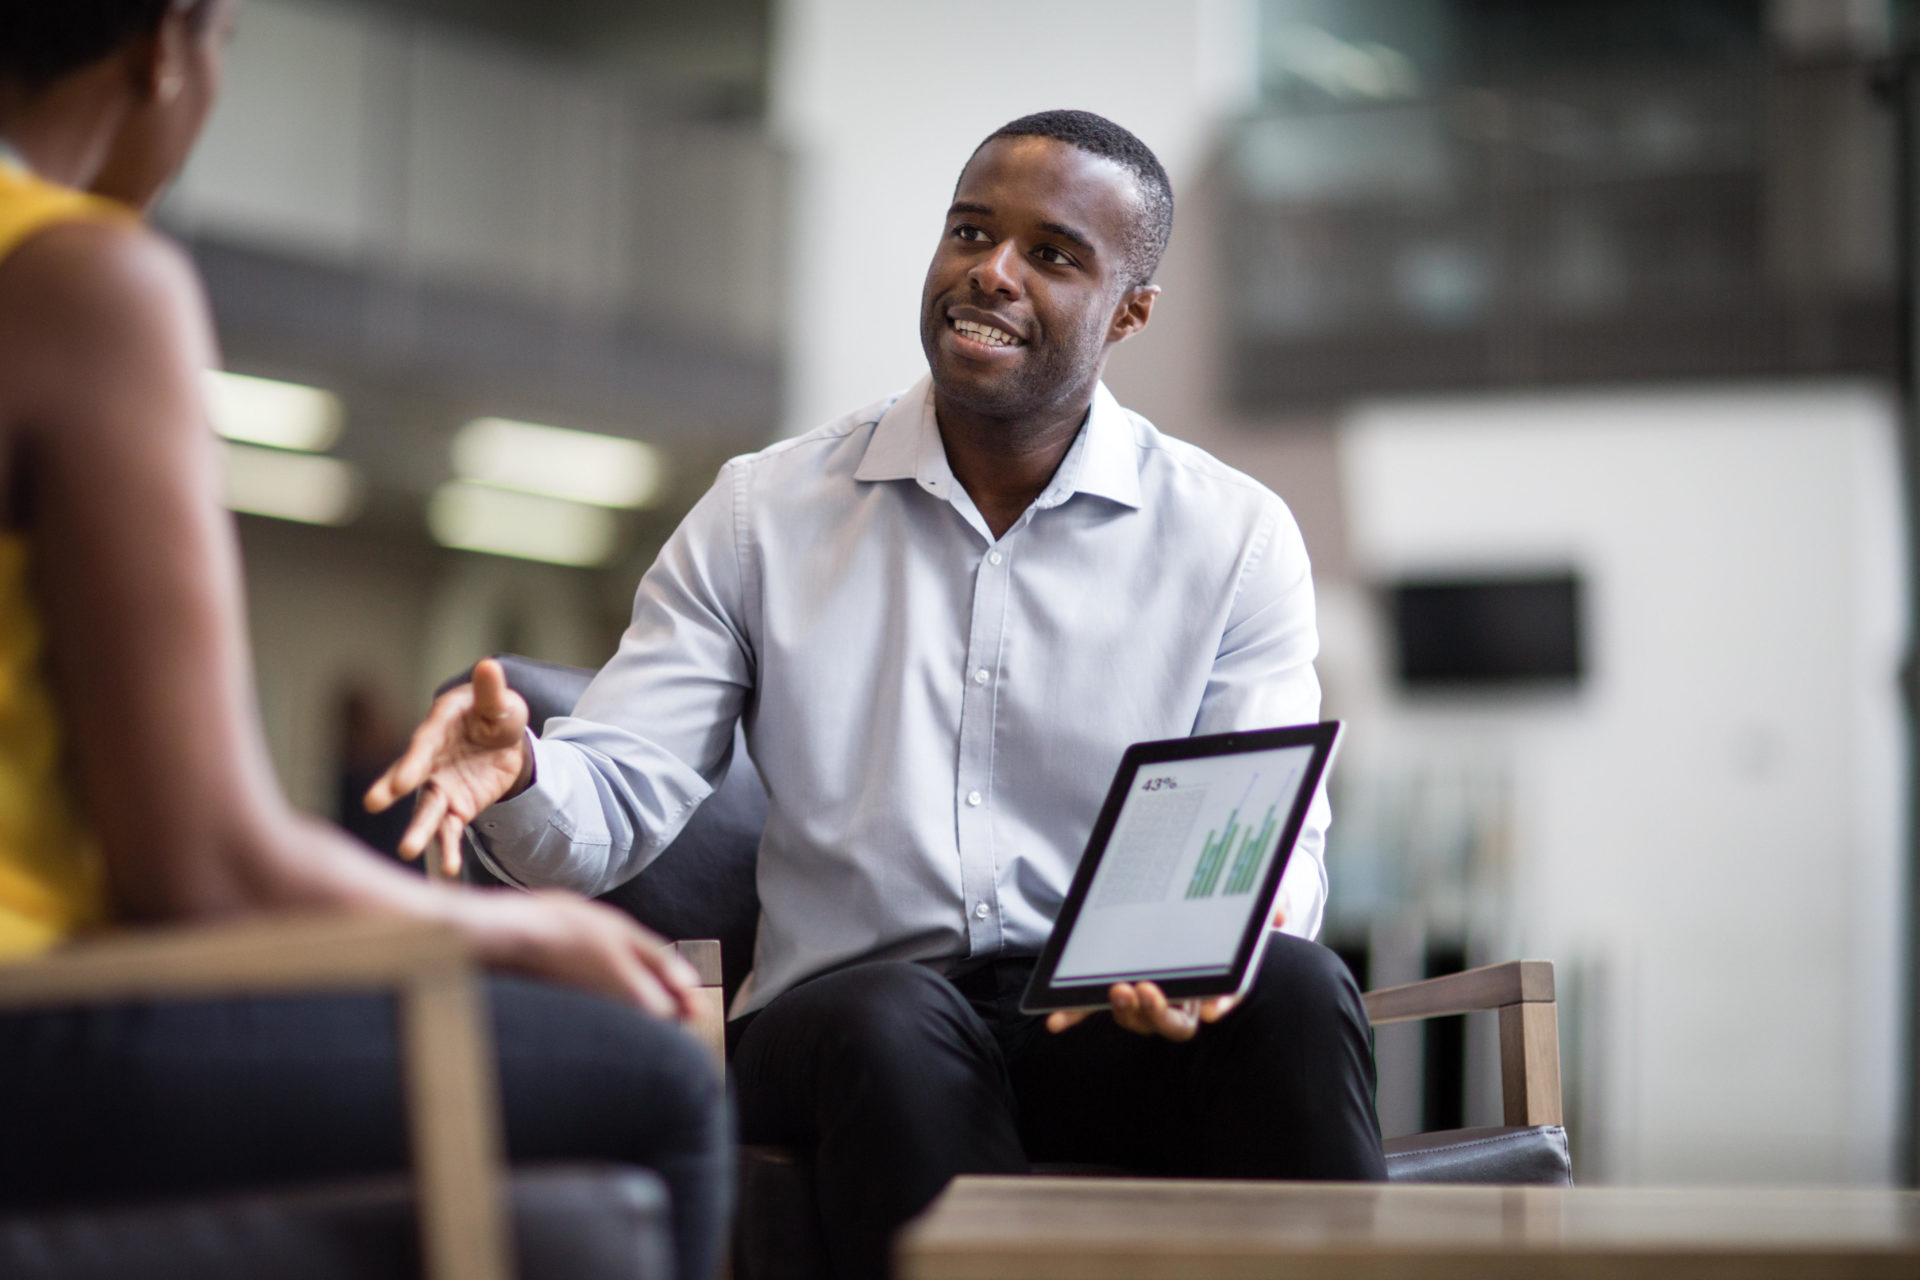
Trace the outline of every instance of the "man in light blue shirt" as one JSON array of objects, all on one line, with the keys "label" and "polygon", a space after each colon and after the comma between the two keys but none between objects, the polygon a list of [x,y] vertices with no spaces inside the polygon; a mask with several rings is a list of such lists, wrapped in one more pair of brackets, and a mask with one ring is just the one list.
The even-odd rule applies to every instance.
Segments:
[{"label": "man in light blue shirt", "polygon": [[1111,348],[1147,325],[1158,290],[1150,281],[1171,225],[1172,194],[1157,159],[1125,129],[1085,112],[1049,112],[1009,124],[984,142],[964,170],[924,287],[922,328],[930,375],[905,392],[727,466],[643,578],[623,643],[570,715],[526,736],[525,710],[489,663],[438,707],[391,778],[395,795],[426,782],[408,847],[454,843],[471,820],[514,880],[601,893],[633,876],[669,844],[727,768],[738,723],[767,788],[770,810],[757,864],[762,913],[752,974],[736,999],[729,1030],[744,1139],[813,1148],[829,1245],[844,1275],[882,1274],[888,1235],[957,1172],[1024,1170],[1029,1158],[1109,1161],[1159,1172],[1367,1178],[1383,1177],[1364,1010],[1343,967],[1314,943],[1325,898],[1325,797],[1319,798],[1281,888],[1284,925],[1246,1002],[1174,1007],[1150,984],[1115,989],[1113,1017],[1054,1017],[1049,1029],[1016,1009],[1122,753],[1131,742],[1317,720],[1314,607],[1308,557],[1291,514],[1262,486],[1121,407],[1098,380]]}]

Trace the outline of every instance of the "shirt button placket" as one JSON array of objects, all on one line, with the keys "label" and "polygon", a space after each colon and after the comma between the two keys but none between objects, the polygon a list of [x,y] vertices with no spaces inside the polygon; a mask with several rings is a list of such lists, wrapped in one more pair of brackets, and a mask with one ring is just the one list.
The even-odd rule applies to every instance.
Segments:
[{"label": "shirt button placket", "polygon": [[985,802],[991,793],[991,762],[995,707],[994,674],[1004,630],[1007,595],[1004,551],[989,547],[976,572],[962,702],[957,788],[960,805],[957,818],[963,902],[967,903],[967,928],[971,954],[991,954],[1002,945],[996,901],[991,806]]}]

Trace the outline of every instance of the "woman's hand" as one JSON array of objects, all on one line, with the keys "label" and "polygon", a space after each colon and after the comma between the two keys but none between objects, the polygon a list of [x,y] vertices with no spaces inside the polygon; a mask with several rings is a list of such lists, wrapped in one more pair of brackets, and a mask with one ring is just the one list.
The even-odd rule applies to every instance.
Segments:
[{"label": "woman's hand", "polygon": [[493,967],[595,992],[637,1007],[656,1016],[684,1021],[695,1017],[700,982],[697,972],[665,941],[616,910],[566,891],[471,890],[460,893],[461,922],[475,939],[482,961]]}]

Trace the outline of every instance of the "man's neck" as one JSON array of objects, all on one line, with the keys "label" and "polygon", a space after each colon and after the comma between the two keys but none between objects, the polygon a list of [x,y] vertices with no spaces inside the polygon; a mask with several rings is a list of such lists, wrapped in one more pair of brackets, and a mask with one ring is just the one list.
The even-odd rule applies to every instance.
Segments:
[{"label": "man's neck", "polygon": [[1074,441],[1091,408],[1091,389],[1071,404],[1039,415],[1013,420],[984,416],[945,401],[936,387],[934,398],[936,420],[949,464],[956,480],[966,489],[996,540],[1003,535],[1048,485]]}]

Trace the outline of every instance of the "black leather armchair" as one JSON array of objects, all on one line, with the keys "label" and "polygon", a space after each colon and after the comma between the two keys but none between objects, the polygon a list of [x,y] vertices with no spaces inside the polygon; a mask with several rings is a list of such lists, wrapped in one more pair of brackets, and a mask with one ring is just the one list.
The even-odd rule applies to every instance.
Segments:
[{"label": "black leather armchair", "polygon": [[[1395,1181],[1571,1185],[1571,1167],[1562,1118],[1552,965],[1545,961],[1515,961],[1366,994],[1369,1017],[1376,1024],[1479,1011],[1497,1011],[1501,1023],[1504,1125],[1422,1134],[1387,1141],[1388,1176]],[[672,845],[640,875],[602,896],[670,940],[711,939],[719,942],[718,980],[729,1003],[750,967],[759,911],[754,865],[767,811],[767,797],[743,742],[737,741],[730,772]],[[828,1274],[814,1207],[808,1152],[750,1147],[742,1149],[733,1259],[735,1280],[799,1280]],[[501,654],[509,684],[526,698],[536,733],[549,718],[570,713],[593,672]],[[491,879],[482,850],[476,844],[468,875]]]}]

